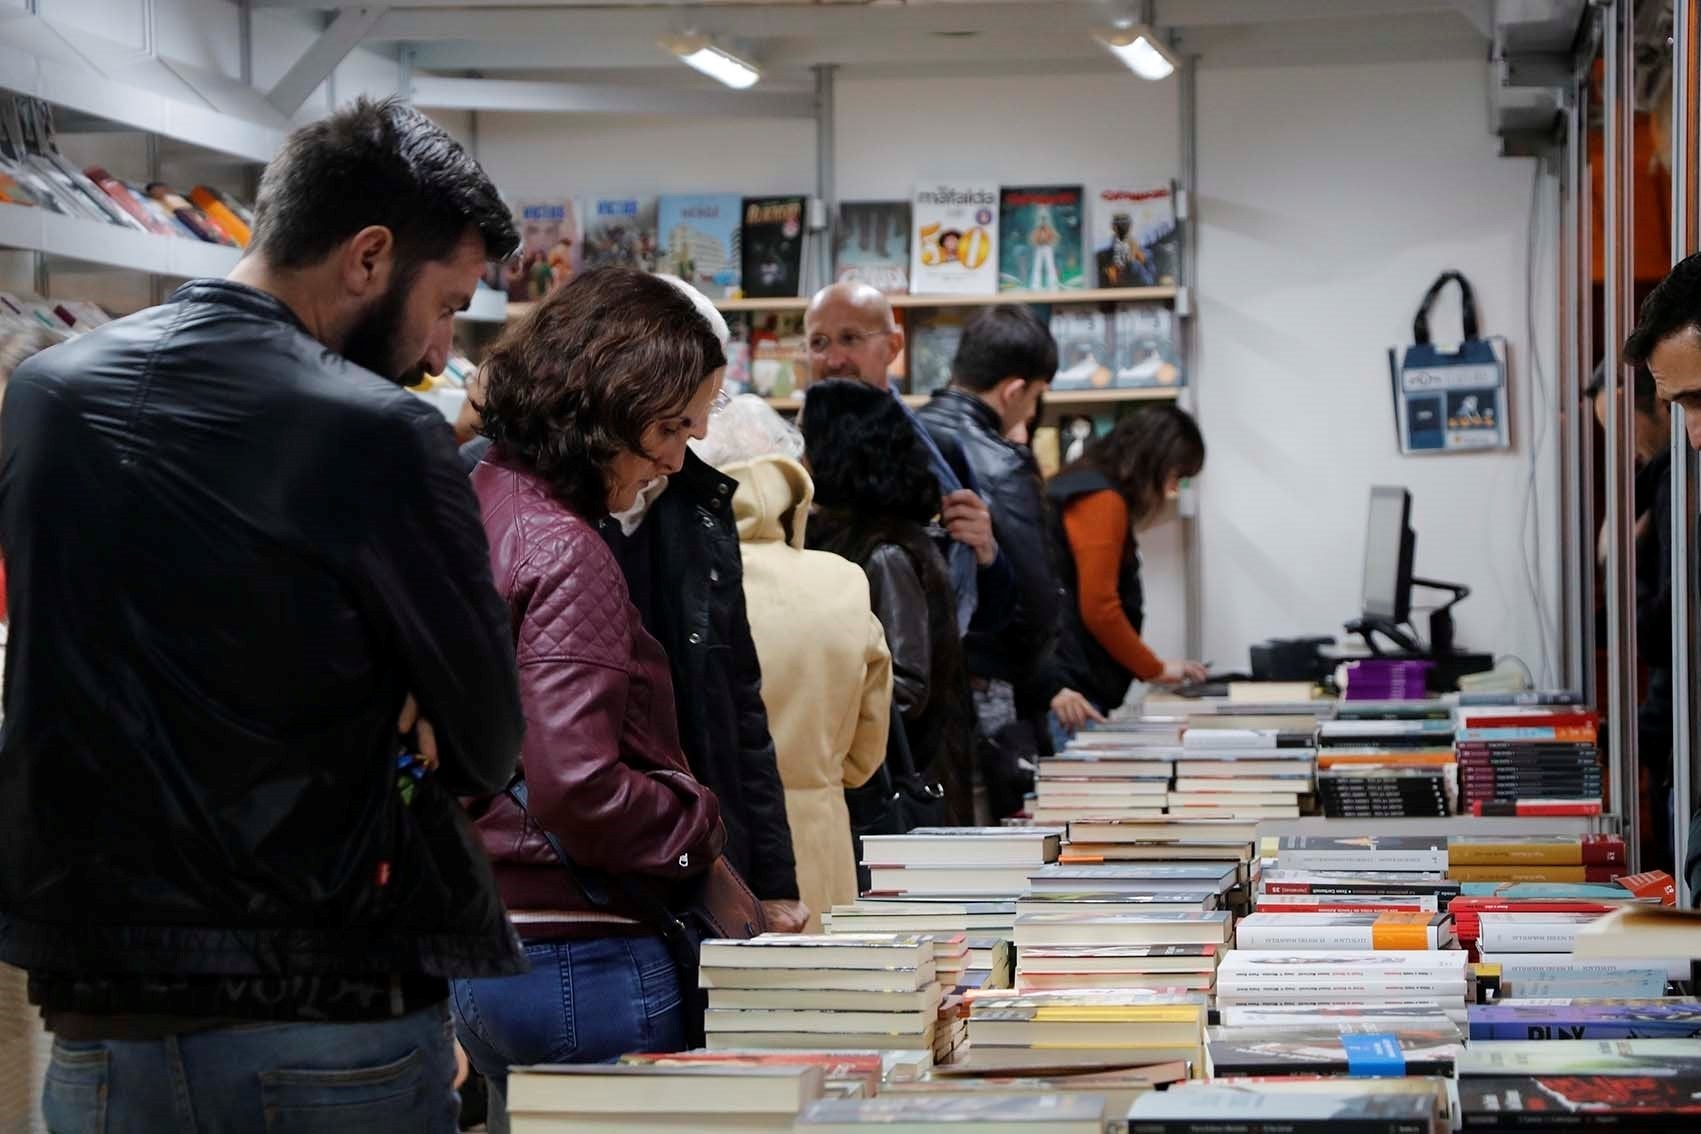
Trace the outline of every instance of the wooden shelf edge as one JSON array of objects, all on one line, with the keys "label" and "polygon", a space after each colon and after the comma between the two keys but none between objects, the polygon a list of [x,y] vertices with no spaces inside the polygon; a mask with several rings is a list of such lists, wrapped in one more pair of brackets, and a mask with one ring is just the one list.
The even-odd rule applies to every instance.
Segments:
[{"label": "wooden shelf edge", "polygon": [[[1046,395],[1046,405],[1113,404],[1127,402],[1169,400],[1175,398],[1184,387],[1167,387],[1080,391],[1064,391]],[[794,411],[801,408],[802,398],[796,395],[779,397],[764,397],[765,401],[776,409]],[[907,394],[902,396],[907,405],[916,407],[924,405],[933,398],[931,394]]]}]

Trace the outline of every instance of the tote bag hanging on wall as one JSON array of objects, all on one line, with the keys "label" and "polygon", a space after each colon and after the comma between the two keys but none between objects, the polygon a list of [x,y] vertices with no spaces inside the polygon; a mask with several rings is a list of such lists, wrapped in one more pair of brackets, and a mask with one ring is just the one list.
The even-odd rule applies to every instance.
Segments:
[{"label": "tote bag hanging on wall", "polygon": [[[1412,455],[1454,453],[1510,448],[1507,389],[1507,344],[1502,336],[1480,337],[1473,290],[1459,271],[1447,271],[1426,292],[1413,323],[1413,344],[1390,349],[1389,358],[1397,433],[1402,454]],[[1430,341],[1429,311],[1449,281],[1459,285],[1465,339],[1455,351],[1441,350]]]}]

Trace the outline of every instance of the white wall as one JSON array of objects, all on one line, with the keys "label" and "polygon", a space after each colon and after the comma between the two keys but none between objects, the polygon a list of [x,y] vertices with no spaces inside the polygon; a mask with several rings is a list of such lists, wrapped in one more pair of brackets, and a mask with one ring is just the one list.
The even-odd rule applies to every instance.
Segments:
[{"label": "white wall", "polygon": [[[1201,486],[1204,620],[1207,653],[1219,663],[1244,661],[1247,643],[1269,636],[1328,631],[1357,612],[1367,487],[1375,483],[1405,484],[1413,490],[1418,573],[1471,585],[1475,593],[1456,611],[1462,644],[1523,657],[1538,673],[1541,650],[1536,608],[1523,574],[1520,534],[1531,451],[1531,358],[1525,330],[1525,237],[1534,163],[1500,158],[1486,122],[1483,65],[1476,62],[1204,70],[1199,77],[1199,405],[1210,453]],[[1385,350],[1408,339],[1417,301],[1436,274],[1458,268],[1474,283],[1485,330],[1510,339],[1516,446],[1510,454],[1402,459],[1396,445]],[[1552,438],[1538,470],[1544,543],[1539,558],[1551,611],[1557,566]],[[1550,386],[1555,363],[1551,256],[1534,297]],[[1434,326],[1438,341],[1460,337],[1456,300]],[[1537,246],[1552,248],[1549,226]]]}]

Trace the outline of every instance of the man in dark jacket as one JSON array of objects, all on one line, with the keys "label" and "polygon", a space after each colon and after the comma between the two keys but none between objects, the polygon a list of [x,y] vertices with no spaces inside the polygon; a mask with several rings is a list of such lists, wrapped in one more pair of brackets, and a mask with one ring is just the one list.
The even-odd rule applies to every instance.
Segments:
[{"label": "man in dark jacket", "polygon": [[523,972],[524,960],[453,797],[500,790],[512,775],[522,730],[510,629],[491,582],[485,537],[446,422],[397,383],[445,364],[453,313],[467,305],[488,258],[511,253],[517,233],[492,184],[453,140],[410,107],[364,100],[291,135],[262,178],[252,245],[229,279],[191,282],[165,303],[38,355],[15,374],[4,403],[0,519],[12,610],[0,758],[0,958],[31,972],[31,995],[58,1036],[43,1107],[54,1129],[267,1129],[277,1119],[319,1128],[453,1131],[455,1059],[445,1012],[447,979]]},{"label": "man in dark jacket", "polygon": [[[1059,614],[1059,584],[1053,563],[1046,505],[1040,478],[1024,451],[1005,436],[1028,421],[1057,368],[1057,349],[1048,328],[1024,305],[985,308],[966,324],[953,362],[951,383],[917,413],[945,460],[977,484],[990,510],[997,544],[1015,574],[1015,602],[1005,625],[989,633],[972,626],[964,641],[967,664],[974,685],[982,741],[1004,750],[1016,745],[1015,758],[1033,754],[1024,729],[1017,721],[1014,689],[1025,686],[1044,664],[1055,644]],[[986,773],[992,819],[1011,812],[1021,805],[1019,778],[1001,790],[996,767],[1013,763],[983,749],[982,771]]]}]

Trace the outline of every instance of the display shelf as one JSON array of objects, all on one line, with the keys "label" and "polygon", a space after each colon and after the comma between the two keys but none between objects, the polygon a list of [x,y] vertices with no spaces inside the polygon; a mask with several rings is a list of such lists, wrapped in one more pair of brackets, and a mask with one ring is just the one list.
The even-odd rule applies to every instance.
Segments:
[{"label": "display shelf", "polygon": [[1293,819],[1259,821],[1259,837],[1360,835],[1371,832],[1395,835],[1505,835],[1509,834],[1572,835],[1593,833],[1604,820],[1598,816],[1519,817],[1455,816],[1444,817],[1403,818],[1337,817],[1310,816]]},{"label": "display shelf", "polygon": [[0,204],[0,247],[38,252],[92,264],[182,278],[221,277],[229,273],[240,257],[240,249],[183,238],[153,234],[96,221],[57,214],[43,208]]},{"label": "display shelf", "polygon": [[[975,307],[1017,304],[1066,304],[1124,302],[1175,302],[1179,311],[1185,313],[1187,294],[1183,287],[1155,287],[1048,292],[1014,291],[986,295],[892,295],[888,297],[894,309],[957,307]],[[724,312],[801,311],[807,308],[810,299],[803,297],[717,299],[715,306]],[[522,318],[534,305],[530,302],[517,302],[508,304],[508,318]]]},{"label": "display shelf", "polygon": [[78,37],[76,42],[36,15],[0,16],[0,88],[42,99],[95,121],[78,123],[79,128],[146,131],[215,152],[263,164],[281,147],[291,123],[253,88],[201,69],[162,59],[123,57],[118,49],[93,37]]}]

